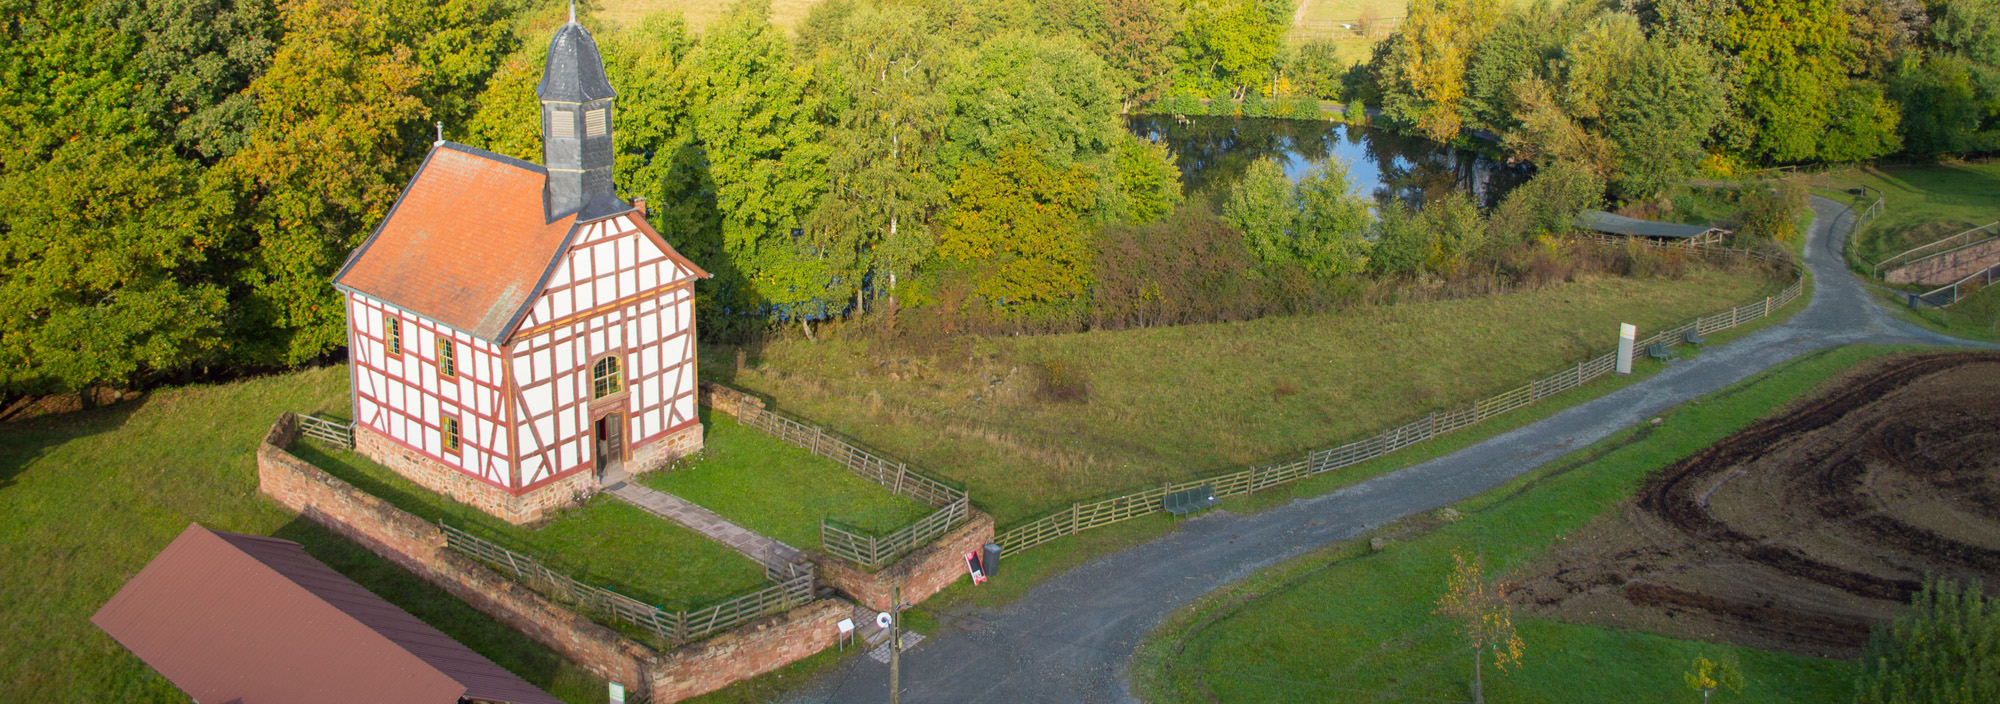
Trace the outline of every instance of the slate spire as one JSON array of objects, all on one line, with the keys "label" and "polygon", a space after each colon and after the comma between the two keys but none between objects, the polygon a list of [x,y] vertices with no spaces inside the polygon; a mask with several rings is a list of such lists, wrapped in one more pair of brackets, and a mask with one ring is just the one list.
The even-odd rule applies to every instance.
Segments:
[{"label": "slate spire", "polygon": [[541,103],[545,166],[548,174],[544,189],[545,213],[551,221],[576,212],[579,222],[625,211],[631,207],[616,196],[613,181],[613,102],[616,96],[605,75],[602,60],[592,35],[575,21],[573,4],[570,21],[557,30],[551,42],[543,76],[536,90]]}]

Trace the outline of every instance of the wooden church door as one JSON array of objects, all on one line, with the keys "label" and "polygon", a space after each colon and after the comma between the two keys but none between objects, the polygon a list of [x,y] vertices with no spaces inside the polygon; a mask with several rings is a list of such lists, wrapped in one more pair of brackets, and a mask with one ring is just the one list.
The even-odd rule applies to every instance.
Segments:
[{"label": "wooden church door", "polygon": [[599,418],[595,423],[595,447],[597,475],[601,480],[610,472],[621,468],[624,450],[622,413],[611,413]]}]

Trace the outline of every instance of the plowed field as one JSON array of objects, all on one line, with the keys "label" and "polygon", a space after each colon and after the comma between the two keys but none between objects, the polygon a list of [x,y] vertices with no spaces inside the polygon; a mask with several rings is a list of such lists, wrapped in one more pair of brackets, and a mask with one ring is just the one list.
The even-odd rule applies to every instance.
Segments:
[{"label": "plowed field", "polygon": [[1653,631],[1671,635],[1830,657],[1854,657],[1873,624],[1887,620],[1930,573],[2000,585],[2000,353],[1926,355],[1895,358],[1849,378],[1815,399],[1758,424],[1657,473],[1622,510],[1604,516],[1564,540],[1547,558],[1527,568],[1512,596],[1531,611],[1569,621]]}]

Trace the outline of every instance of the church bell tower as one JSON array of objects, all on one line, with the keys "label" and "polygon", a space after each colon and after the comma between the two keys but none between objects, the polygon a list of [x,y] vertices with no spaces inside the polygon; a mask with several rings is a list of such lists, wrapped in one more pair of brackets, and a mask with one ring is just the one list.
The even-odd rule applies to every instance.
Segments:
[{"label": "church bell tower", "polygon": [[616,196],[613,180],[613,103],[616,96],[605,75],[602,59],[593,38],[575,19],[573,4],[569,22],[557,30],[550,46],[544,73],[536,91],[541,104],[544,161],[548,173],[544,189],[545,213],[550,222],[575,212],[580,222],[629,210],[630,206]]}]

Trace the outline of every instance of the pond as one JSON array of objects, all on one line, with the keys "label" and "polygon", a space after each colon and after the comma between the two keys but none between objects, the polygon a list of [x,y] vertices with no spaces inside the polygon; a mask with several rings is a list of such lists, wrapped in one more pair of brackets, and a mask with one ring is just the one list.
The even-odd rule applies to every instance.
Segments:
[{"label": "pond", "polygon": [[1413,206],[1453,190],[1470,193],[1481,208],[1489,207],[1533,174],[1527,166],[1510,166],[1488,156],[1389,131],[1325,121],[1201,116],[1139,115],[1128,117],[1128,129],[1142,138],[1163,142],[1176,154],[1187,196],[1216,205],[1255,160],[1276,157],[1294,183],[1313,165],[1331,157],[1346,164],[1354,191],[1384,203],[1396,198]]}]

